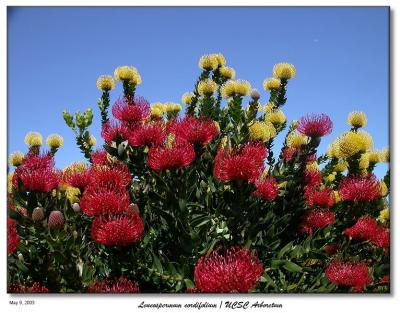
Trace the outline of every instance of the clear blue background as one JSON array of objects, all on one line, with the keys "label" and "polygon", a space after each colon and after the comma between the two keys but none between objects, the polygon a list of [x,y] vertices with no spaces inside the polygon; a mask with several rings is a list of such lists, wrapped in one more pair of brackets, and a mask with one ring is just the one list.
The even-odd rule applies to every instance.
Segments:
[{"label": "clear blue background", "polygon": [[[40,131],[45,138],[51,133],[60,133],[66,142],[56,155],[57,166],[61,168],[83,157],[74,143],[72,131],[63,123],[62,112],[65,108],[72,112],[92,107],[95,113],[94,123],[91,129],[98,140],[97,147],[101,146],[100,117],[96,102],[101,93],[96,88],[96,78],[102,74],[111,74],[118,65],[133,65],[139,69],[143,82],[136,91],[151,102],[162,101],[180,102],[182,93],[191,90],[200,71],[197,65],[200,56],[207,53],[221,52],[225,55],[229,66],[235,67],[237,78],[249,80],[262,94],[261,103],[267,102],[268,95],[262,88],[263,79],[270,77],[273,64],[284,61],[295,64],[299,75],[289,83],[287,105],[283,108],[289,120],[298,118],[307,113],[327,113],[334,122],[334,132],[322,140],[321,153],[334,138],[347,129],[346,118],[349,111],[360,110],[365,111],[369,118],[366,130],[372,134],[378,149],[389,145],[388,43],[389,9],[384,7],[368,8],[141,8],[8,8],[8,151],[27,151],[23,141],[27,131]],[[381,164],[377,170],[378,176],[383,176],[388,166]],[[120,85],[112,94],[112,101],[121,93]]]}]

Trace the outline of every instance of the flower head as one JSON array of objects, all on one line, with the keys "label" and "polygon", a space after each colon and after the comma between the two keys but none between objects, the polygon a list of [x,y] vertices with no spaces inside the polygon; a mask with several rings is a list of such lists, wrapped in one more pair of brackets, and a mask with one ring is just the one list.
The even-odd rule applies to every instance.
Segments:
[{"label": "flower head", "polygon": [[89,184],[91,180],[91,176],[88,170],[88,166],[86,163],[82,162],[75,162],[63,169],[62,176],[62,181],[73,187],[81,189],[81,190],[85,189],[88,184]]},{"label": "flower head", "polygon": [[191,103],[195,95],[191,92],[188,92],[184,94],[183,93],[181,101],[185,104],[188,105]]},{"label": "flower head", "polygon": [[273,76],[280,79],[285,79],[287,80],[295,77],[296,73],[296,69],[294,66],[294,65],[287,63],[279,63],[275,65],[273,69]]},{"label": "flower head", "polygon": [[194,144],[198,143],[204,146],[211,142],[217,135],[219,131],[218,128],[213,120],[204,118],[198,118],[187,116],[183,120],[171,124],[170,129],[173,134],[177,137],[181,138],[185,141]]},{"label": "flower head", "polygon": [[325,274],[328,280],[332,283],[336,285],[349,287],[353,287],[357,291],[363,291],[364,287],[372,282],[372,279],[369,273],[369,268],[365,263],[357,262],[344,262],[341,260],[334,260],[329,264],[325,270]]},{"label": "flower head", "polygon": [[46,140],[46,144],[51,148],[58,148],[64,145],[64,141],[63,137],[57,134],[52,134],[48,136]]},{"label": "flower head", "polygon": [[200,58],[199,62],[199,66],[201,69],[208,70],[216,70],[219,65],[219,61],[216,56],[215,54],[207,54],[209,55],[204,55]]},{"label": "flower head", "polygon": [[348,131],[339,138],[338,145],[339,149],[338,153],[338,157],[345,158],[350,157],[358,153],[363,153],[371,149],[373,145],[373,141],[371,136],[367,132],[361,131],[356,132]]},{"label": "flower head", "polygon": [[307,137],[303,135],[295,133],[294,134],[293,132],[289,134],[286,139],[286,143],[288,147],[298,149],[296,148],[300,148],[303,146],[307,144]]},{"label": "flower head", "polygon": [[12,254],[16,251],[20,241],[20,238],[17,232],[16,225],[16,221],[10,218],[7,218],[7,251],[8,255]]},{"label": "flower head", "polygon": [[301,222],[299,226],[299,232],[310,235],[315,231],[325,227],[332,224],[336,221],[336,217],[334,213],[327,209],[310,209],[305,212],[301,219]]},{"label": "flower head", "polygon": [[264,80],[263,85],[264,89],[267,90],[279,90],[281,87],[281,83],[280,79],[274,78],[268,78]]},{"label": "flower head", "polygon": [[312,169],[314,170],[306,170],[304,174],[304,181],[308,187],[314,187],[320,185],[322,182],[322,176],[320,171],[318,170]]},{"label": "flower head", "polygon": [[265,120],[270,122],[275,126],[279,126],[285,123],[286,121],[286,117],[284,113],[280,110],[275,110],[277,111],[274,111],[265,115]]},{"label": "flower head", "polygon": [[268,141],[276,136],[276,130],[274,126],[271,122],[265,121],[267,122],[262,122],[256,121],[249,126],[249,136],[250,140],[259,140],[263,142],[267,142]]},{"label": "flower head", "polygon": [[130,203],[130,198],[127,192],[119,191],[120,192],[115,192],[111,190],[95,188],[88,188],[83,194],[80,203],[81,209],[83,213],[89,216],[95,216],[112,213],[122,213],[126,212]]},{"label": "flower head", "polygon": [[106,75],[101,75],[97,80],[96,85],[99,90],[105,91],[109,91],[115,88],[115,82],[112,76]]},{"label": "flower head", "polygon": [[13,293],[48,293],[49,291],[47,287],[41,285],[40,283],[36,282],[31,286],[29,288],[28,286],[19,284],[17,286],[16,284],[9,286],[8,291],[8,292]]},{"label": "flower head", "polygon": [[246,96],[250,94],[251,90],[251,86],[249,82],[244,80],[229,80],[221,86],[221,95],[225,98],[229,98],[235,96],[233,95],[242,96]]},{"label": "flower head", "polygon": [[103,215],[95,218],[92,223],[91,236],[94,241],[100,244],[108,246],[123,245],[128,245],[140,240],[144,231],[144,225],[141,218],[137,212],[132,212],[131,214],[109,215]]},{"label": "flower head", "polygon": [[268,150],[261,144],[255,143],[249,143],[244,146],[235,150],[231,150],[224,148],[218,150],[214,163],[214,176],[219,179],[224,181],[241,180],[249,181],[251,182],[256,180],[262,172],[264,168],[264,161]]},{"label": "flower head", "polygon": [[277,183],[275,178],[271,176],[268,177],[260,181],[256,182],[256,186],[257,188],[253,195],[257,196],[263,198],[263,199],[268,201],[272,201],[278,196],[279,192],[279,187]]},{"label": "flower head", "polygon": [[121,66],[117,68],[116,68],[114,72],[114,74],[115,80],[120,81],[128,81],[133,84],[137,85],[141,84],[141,77],[138,71],[135,67],[129,66]]},{"label": "flower head", "polygon": [[334,195],[333,194],[333,190],[328,188],[322,189],[311,188],[307,188],[305,193],[306,201],[307,205],[312,206],[328,208],[332,207],[335,203]]},{"label": "flower head", "polygon": [[385,227],[379,226],[375,219],[369,216],[364,216],[359,218],[357,222],[351,227],[346,229],[343,234],[352,238],[364,241],[369,240],[374,244],[379,247],[388,248],[390,244],[389,235],[389,229]]},{"label": "flower head", "polygon": [[196,289],[202,292],[225,292],[248,292],[255,287],[263,271],[262,265],[256,256],[253,256],[250,250],[243,248],[231,248],[222,254],[217,251],[212,252],[209,256],[206,256],[199,259],[195,268],[194,275]]},{"label": "flower head", "polygon": [[300,133],[307,136],[312,137],[321,137],[331,133],[332,132],[333,124],[331,120],[327,115],[323,114],[313,114],[311,115],[303,116],[298,122],[296,129]]},{"label": "flower head", "polygon": [[57,210],[53,210],[55,211],[51,211],[48,218],[48,223],[47,223],[49,228],[58,228],[63,226],[65,222],[65,220],[64,216],[62,212]]},{"label": "flower head", "polygon": [[116,101],[112,108],[112,112],[115,118],[124,123],[127,123],[128,125],[143,121],[150,113],[150,107],[149,102],[142,97],[135,96],[133,100],[125,97]]},{"label": "flower head", "polygon": [[16,151],[9,156],[9,161],[8,159],[9,164],[16,167],[22,164],[23,160],[24,160],[25,156],[22,152],[18,151]]},{"label": "flower head", "polygon": [[222,77],[229,79],[234,79],[235,77],[235,70],[233,68],[229,67],[226,67],[224,66],[219,68],[219,72]]},{"label": "flower head", "polygon": [[342,178],[339,185],[339,191],[340,195],[343,200],[354,201],[368,201],[366,202],[377,200],[380,196],[380,186],[379,182],[374,175],[369,175],[365,177],[351,176]]},{"label": "flower head", "polygon": [[358,128],[365,127],[367,123],[367,117],[365,113],[363,112],[359,112],[356,111],[349,113],[347,120],[348,124],[354,127]]},{"label": "flower head", "polygon": [[24,139],[25,144],[31,147],[35,147],[43,145],[42,144],[42,136],[40,133],[36,132],[28,132],[25,137],[25,141]]},{"label": "flower head", "polygon": [[210,95],[214,93],[217,89],[218,85],[212,80],[208,78],[204,80],[202,80],[200,81],[197,87],[197,90],[199,94],[203,96],[206,95]]},{"label": "flower head", "polygon": [[179,140],[174,139],[172,143],[166,143],[165,147],[154,147],[150,148],[148,155],[148,166],[155,171],[160,171],[177,168],[186,167],[190,165],[193,161],[195,157],[195,152],[192,144]]},{"label": "flower head", "polygon": [[165,141],[166,137],[164,128],[161,124],[157,123],[147,124],[138,127],[128,136],[128,141],[131,146],[149,146],[147,147],[155,146],[159,146]]},{"label": "flower head", "polygon": [[390,216],[390,213],[389,208],[385,208],[381,210],[378,219],[381,223],[385,223],[389,220]]},{"label": "flower head", "polygon": [[101,281],[98,281],[88,286],[87,292],[90,293],[138,293],[139,289],[138,285],[125,277],[121,277],[117,279],[109,279]]},{"label": "flower head", "polygon": [[96,137],[94,135],[90,135],[89,140],[89,145],[92,146],[96,145],[97,141]]}]

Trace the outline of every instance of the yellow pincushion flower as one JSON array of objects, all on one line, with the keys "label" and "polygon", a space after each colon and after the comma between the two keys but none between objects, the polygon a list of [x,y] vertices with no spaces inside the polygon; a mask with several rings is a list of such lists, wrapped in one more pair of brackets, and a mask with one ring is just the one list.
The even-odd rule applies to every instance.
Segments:
[{"label": "yellow pincushion flower", "polygon": [[365,127],[367,123],[367,117],[365,113],[363,112],[359,112],[355,111],[350,113],[349,114],[347,120],[348,124],[354,127],[360,128],[361,127]]},{"label": "yellow pincushion flower", "polygon": [[151,107],[150,112],[151,117],[155,117],[158,118],[162,117],[162,116],[164,113],[160,108],[156,107]]},{"label": "yellow pincushion flower", "polygon": [[380,151],[381,155],[381,160],[382,162],[386,162],[386,163],[390,161],[390,151],[388,147]]},{"label": "yellow pincushion flower", "polygon": [[166,111],[166,105],[160,102],[156,102],[156,103],[151,104],[151,108],[152,110],[154,109],[158,109],[163,113],[167,112]]},{"label": "yellow pincushion flower", "polygon": [[129,66],[121,66],[116,69],[115,68],[114,74],[115,80],[124,81],[128,81],[133,84],[137,85],[141,84],[141,77],[138,71],[135,67]]},{"label": "yellow pincushion flower", "polygon": [[381,223],[385,223],[389,220],[390,216],[390,213],[388,208],[384,208],[386,209],[381,210],[378,219]]},{"label": "yellow pincushion flower", "polygon": [[63,137],[57,134],[52,134],[48,136],[46,140],[46,144],[51,148],[58,148],[64,145],[64,141]]},{"label": "yellow pincushion flower", "polygon": [[287,63],[278,63],[280,64],[276,64],[273,69],[273,76],[280,79],[285,79],[287,80],[295,77],[296,73],[296,69],[294,66],[294,65]]},{"label": "yellow pincushion flower", "polygon": [[99,90],[105,91],[109,91],[115,88],[115,82],[112,76],[108,75],[101,75],[97,80],[96,85]]},{"label": "yellow pincushion flower", "polygon": [[285,123],[286,121],[286,117],[284,113],[280,110],[276,110],[276,111],[270,113],[265,116],[265,120],[270,122],[275,125],[281,125]]},{"label": "yellow pincushion flower", "polygon": [[326,179],[327,182],[333,182],[335,180],[337,173],[335,172],[333,172],[327,176]]},{"label": "yellow pincushion flower", "polygon": [[249,135],[251,140],[259,140],[264,142],[268,141],[274,137],[276,136],[276,132],[275,128],[272,123],[268,122],[261,122],[257,121],[255,122],[249,126]]},{"label": "yellow pincushion flower", "polygon": [[347,170],[348,166],[348,162],[341,160],[343,161],[339,161],[337,165],[335,166],[335,170],[338,172],[345,172],[343,171]]},{"label": "yellow pincushion flower", "polygon": [[89,166],[85,163],[83,162],[74,162],[63,169],[63,175],[68,176],[77,173],[81,173],[87,169],[88,167]]},{"label": "yellow pincushion flower", "polygon": [[96,145],[97,141],[95,136],[94,135],[90,135],[89,141],[89,145],[92,146]]},{"label": "yellow pincushion flower", "polygon": [[337,139],[334,141],[328,146],[327,151],[326,153],[328,157],[333,158],[339,158],[340,153],[339,140],[340,139]]},{"label": "yellow pincushion flower", "polygon": [[8,193],[12,193],[13,189],[13,185],[12,180],[13,180],[14,172],[10,173],[9,173],[7,177],[7,191]]},{"label": "yellow pincushion flower", "polygon": [[276,109],[276,107],[274,103],[270,102],[268,103],[264,106],[264,112],[266,113],[270,113],[275,111]]},{"label": "yellow pincushion flower", "polygon": [[276,90],[280,89],[281,83],[280,79],[274,78],[267,78],[269,79],[265,79],[263,83],[263,86],[265,90]]},{"label": "yellow pincushion flower", "polygon": [[359,168],[364,170],[369,168],[370,164],[368,153],[365,153],[361,155],[359,162]]},{"label": "yellow pincushion flower", "polygon": [[217,69],[218,65],[219,65],[219,61],[216,56],[215,54],[211,54],[207,55],[203,55],[200,59],[199,62],[199,66],[201,69],[208,70],[213,70]]},{"label": "yellow pincushion flower", "polygon": [[350,157],[358,153],[363,153],[369,150],[373,145],[373,141],[371,136],[367,132],[361,131],[356,132],[348,131],[339,139],[339,156],[343,158]]},{"label": "yellow pincushion flower", "polygon": [[184,94],[183,93],[181,101],[185,104],[188,105],[192,102],[194,95],[194,93],[190,92],[188,92]]},{"label": "yellow pincushion flower", "polygon": [[236,74],[234,69],[230,67],[226,67],[224,66],[219,68],[219,72],[221,76],[230,79],[234,79]]},{"label": "yellow pincushion flower", "polygon": [[42,144],[42,136],[40,133],[36,132],[28,132],[25,138],[24,142],[29,146],[34,147],[41,146]]},{"label": "yellow pincushion flower", "polygon": [[249,82],[244,80],[228,80],[221,88],[221,95],[225,98],[229,98],[235,95],[242,96],[246,96],[250,94],[251,90],[251,86]]},{"label": "yellow pincushion flower", "polygon": [[222,67],[225,66],[226,62],[226,60],[223,54],[221,53],[218,53],[214,54],[214,56],[216,59],[218,63],[218,65]]},{"label": "yellow pincushion flower", "polygon": [[339,192],[335,190],[336,191],[333,191],[334,198],[336,203],[338,203],[342,201],[341,197]]},{"label": "yellow pincushion flower", "polygon": [[319,165],[315,160],[314,162],[310,162],[306,164],[306,170],[311,172],[314,171],[318,171],[320,170]]},{"label": "yellow pincushion flower", "polygon": [[382,155],[380,151],[375,151],[377,150],[368,152],[369,162],[372,163],[378,163],[382,161]]},{"label": "yellow pincushion flower", "polygon": [[176,103],[165,103],[165,111],[168,112],[178,112],[182,110],[182,108],[180,104]]},{"label": "yellow pincushion flower", "polygon": [[292,133],[288,135],[286,139],[287,146],[291,148],[299,148],[302,146],[307,144],[307,136],[302,135],[294,133]]},{"label": "yellow pincushion flower", "polygon": [[380,181],[380,193],[382,197],[385,197],[388,193],[389,191],[387,186],[385,182],[384,181]]},{"label": "yellow pincushion flower", "polygon": [[16,151],[9,156],[9,160],[8,160],[10,165],[15,166],[15,167],[21,165],[25,157],[25,156],[22,152],[18,151]]},{"label": "yellow pincushion flower", "polygon": [[217,89],[218,86],[217,85],[213,80],[209,79],[205,79],[205,80],[200,81],[197,87],[197,90],[199,94],[203,96],[206,95],[210,95],[214,93]]},{"label": "yellow pincushion flower", "polygon": [[71,205],[74,203],[79,202],[79,197],[78,197],[81,193],[79,188],[76,188],[71,186],[67,186],[65,191],[67,199],[68,199]]}]

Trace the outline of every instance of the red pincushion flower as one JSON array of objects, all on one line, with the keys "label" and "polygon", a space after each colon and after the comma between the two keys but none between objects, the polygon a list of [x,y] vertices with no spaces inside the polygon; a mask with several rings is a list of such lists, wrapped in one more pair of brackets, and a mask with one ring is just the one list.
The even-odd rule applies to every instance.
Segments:
[{"label": "red pincushion flower", "polygon": [[128,168],[125,164],[121,163],[114,163],[109,165],[109,167],[92,168],[91,173],[92,177],[91,178],[90,188],[94,187],[97,189],[105,189],[111,191],[116,191],[125,190],[131,181],[131,175]]},{"label": "red pincushion flower", "polygon": [[134,212],[130,214],[112,215],[106,215],[97,217],[93,220],[91,234],[92,239],[97,243],[109,246],[120,245],[127,245],[139,241],[143,234],[144,230],[144,225],[138,213]]},{"label": "red pincushion flower", "polygon": [[369,240],[377,246],[379,247],[388,248],[390,243],[389,229],[379,225],[378,224],[375,219],[369,216],[364,216],[359,218],[357,222],[351,227],[346,229],[343,233],[344,235],[360,240]]},{"label": "red pincushion flower", "polygon": [[328,265],[325,271],[325,275],[329,281],[336,285],[342,286],[353,287],[357,291],[362,291],[365,287],[367,285],[371,283],[372,279],[370,275],[368,266],[364,263],[360,263],[344,262],[340,260],[335,260]]},{"label": "red pincushion flower", "polygon": [[127,128],[122,126],[115,122],[111,122],[109,121],[104,124],[103,125],[101,131],[101,136],[105,141],[105,142],[109,143],[116,140],[117,136],[119,135],[123,138],[127,138],[123,135],[125,135],[127,131]]},{"label": "red pincushion flower", "polygon": [[262,265],[256,256],[252,255],[250,250],[243,248],[232,248],[227,250],[224,254],[221,254],[217,251],[212,252],[209,256],[206,256],[199,259],[194,271],[195,289],[201,292],[212,292],[216,293],[239,292],[244,293],[254,288],[263,271]]},{"label": "red pincushion flower", "polygon": [[109,163],[107,157],[107,151],[104,150],[104,149],[100,149],[93,152],[92,152],[91,156],[91,160],[94,166],[95,165],[108,165]]},{"label": "red pincushion flower", "polygon": [[15,284],[10,286],[9,285],[8,292],[13,293],[48,293],[49,291],[47,287],[41,285],[40,283],[36,282],[30,287],[19,284],[20,285]]},{"label": "red pincushion flower", "polygon": [[311,186],[316,186],[321,184],[322,182],[322,176],[320,172],[321,171],[315,170],[308,171],[307,169],[304,174],[304,181],[306,185]]},{"label": "red pincushion flower", "polygon": [[321,190],[313,188],[305,188],[305,192],[306,202],[309,206],[314,206],[319,207],[328,208],[332,207],[335,203],[335,199],[334,197],[333,190],[329,188],[323,189]]},{"label": "red pincushion flower", "polygon": [[214,176],[219,179],[224,181],[243,180],[253,182],[259,177],[264,168],[264,162],[267,150],[262,144],[251,143],[247,144],[241,149],[234,151],[229,151],[226,149],[220,149],[217,153],[214,164]]},{"label": "red pincushion flower", "polygon": [[379,182],[374,175],[369,175],[365,177],[351,176],[342,178],[339,185],[339,193],[342,199],[342,200],[359,201],[367,201],[367,202],[376,200],[380,198],[380,187]]},{"label": "red pincushion flower", "polygon": [[257,189],[254,193],[254,195],[262,198],[269,201],[272,201],[278,196],[279,192],[279,187],[275,179],[275,178],[270,176],[261,181],[257,182],[256,185]]},{"label": "red pincushion flower", "polygon": [[144,120],[148,116],[150,111],[150,107],[149,102],[142,97],[135,96],[134,99],[128,98],[125,97],[116,101],[112,108],[112,112],[115,118],[126,124],[131,125]]},{"label": "red pincushion flower", "polygon": [[287,147],[285,147],[282,152],[282,156],[285,162],[287,162],[291,160],[295,154],[297,154],[299,150],[295,148]]},{"label": "red pincushion flower", "polygon": [[128,141],[131,146],[149,146],[149,147],[162,145],[166,138],[165,130],[162,125],[158,123],[152,124],[146,124],[138,127],[132,131],[130,133],[128,137]]},{"label": "red pincushion flower", "polygon": [[197,143],[203,145],[207,145],[211,140],[215,138],[219,131],[214,121],[210,119],[200,118],[196,118],[191,116],[187,116],[179,122],[173,121],[169,127],[174,134],[178,137],[193,144]]},{"label": "red pincushion flower", "polygon": [[80,201],[80,206],[83,213],[89,216],[96,216],[104,214],[115,213],[123,213],[127,211],[130,203],[130,198],[127,191],[123,192],[116,192],[108,190],[104,190],[94,187],[93,189],[89,189],[85,191]]},{"label": "red pincushion flower", "polygon": [[312,137],[321,137],[331,133],[332,132],[333,124],[331,120],[327,115],[323,114],[313,114],[304,116],[298,121],[296,129],[300,133],[307,136]]},{"label": "red pincushion flower", "polygon": [[167,147],[153,147],[149,149],[148,158],[148,166],[155,171],[161,171],[169,169],[179,168],[189,166],[193,161],[195,157],[195,152],[192,144],[186,143],[175,143],[171,148]]},{"label": "red pincushion flower", "polygon": [[121,277],[117,279],[109,279],[101,281],[99,281],[89,286],[87,290],[88,293],[138,293],[139,289],[138,285],[127,278],[125,277]]},{"label": "red pincushion flower", "polygon": [[22,183],[24,189],[31,191],[45,192],[49,192],[53,189],[57,188],[61,180],[60,172],[54,169],[54,160],[52,156],[48,154],[42,156],[29,153],[26,157],[22,163],[15,171],[13,178],[13,184],[14,188],[18,188],[19,183]]},{"label": "red pincushion flower", "polygon": [[79,189],[83,190],[90,184],[91,180],[91,173],[89,170],[85,170],[81,172],[76,172],[64,173],[63,176],[63,181],[72,186]]},{"label": "red pincushion flower", "polygon": [[325,227],[332,224],[336,221],[336,217],[334,213],[326,209],[310,209],[305,212],[301,219],[301,224],[300,222],[299,229],[300,233],[311,235],[314,231]]},{"label": "red pincushion flower", "polygon": [[13,254],[16,250],[19,244],[20,238],[17,232],[16,225],[16,221],[10,218],[7,218],[7,249],[8,255],[9,255]]}]

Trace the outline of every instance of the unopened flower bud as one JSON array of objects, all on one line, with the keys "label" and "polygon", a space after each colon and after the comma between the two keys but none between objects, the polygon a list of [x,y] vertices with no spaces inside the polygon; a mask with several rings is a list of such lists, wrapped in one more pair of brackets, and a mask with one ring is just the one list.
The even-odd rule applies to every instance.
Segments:
[{"label": "unopened flower bud", "polygon": [[61,227],[63,226],[65,221],[63,213],[60,211],[56,210],[51,212],[48,219],[48,227],[51,228],[56,228]]},{"label": "unopened flower bud", "polygon": [[22,254],[23,253],[19,253],[18,255],[18,259],[20,262],[24,262],[24,258]]},{"label": "unopened flower bud", "polygon": [[253,89],[250,94],[251,98],[255,101],[258,101],[256,100],[260,99],[260,94],[257,89]]},{"label": "unopened flower bud", "polygon": [[79,203],[73,203],[72,207],[75,213],[76,211],[76,213],[80,212],[80,207]]},{"label": "unopened flower bud", "polygon": [[44,219],[44,212],[43,208],[39,207],[37,207],[33,210],[32,215],[32,220],[36,222],[38,222]]},{"label": "unopened flower bud", "polygon": [[72,234],[74,239],[76,239],[78,235],[78,233],[75,229]]},{"label": "unopened flower bud", "polygon": [[128,210],[127,210],[129,214],[138,213],[139,211],[138,205],[133,203],[131,203],[128,208]]}]

